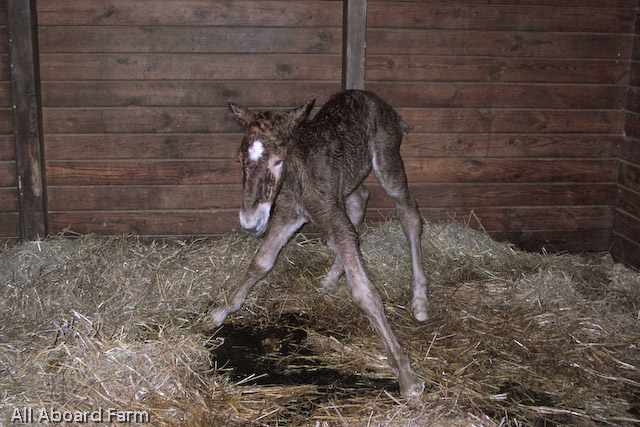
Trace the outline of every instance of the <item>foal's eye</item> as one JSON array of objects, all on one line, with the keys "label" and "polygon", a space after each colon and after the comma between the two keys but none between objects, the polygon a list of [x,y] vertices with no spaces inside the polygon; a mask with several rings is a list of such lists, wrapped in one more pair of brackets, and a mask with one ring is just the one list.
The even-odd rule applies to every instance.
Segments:
[{"label": "foal's eye", "polygon": [[282,164],[282,160],[276,160],[274,163],[274,167],[277,167],[281,165]]}]

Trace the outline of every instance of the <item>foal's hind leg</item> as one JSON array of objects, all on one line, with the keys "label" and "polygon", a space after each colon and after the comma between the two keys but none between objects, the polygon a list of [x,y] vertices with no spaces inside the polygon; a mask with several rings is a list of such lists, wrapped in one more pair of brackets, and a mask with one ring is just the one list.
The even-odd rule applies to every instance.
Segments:
[{"label": "foal's hind leg", "polygon": [[[355,304],[366,316],[372,326],[379,336],[386,350],[389,363],[393,371],[398,377],[401,394],[405,396],[419,396],[424,391],[424,383],[413,371],[410,358],[403,350],[392,330],[385,315],[383,303],[376,289],[367,276],[358,243],[358,235],[344,212],[336,207],[330,212],[331,220],[324,222],[320,221],[316,222],[327,238],[330,245],[344,267],[352,299]],[[327,218],[329,215],[316,215],[317,218]]]},{"label": "foal's hind leg", "polygon": [[375,141],[372,148],[373,154],[373,168],[376,176],[385,190],[395,202],[398,216],[402,224],[404,232],[409,242],[412,261],[413,283],[413,294],[412,309],[417,320],[424,321],[428,319],[428,303],[427,292],[428,282],[423,269],[420,237],[422,230],[422,219],[418,211],[416,201],[408,191],[407,180],[402,159],[399,153],[399,147],[402,136],[398,134],[397,136],[387,135]]},{"label": "foal's hind leg", "polygon": [[[363,221],[369,196],[369,192],[362,183],[354,192],[347,197],[345,201],[347,214],[351,223],[356,231]],[[322,285],[325,290],[331,293],[335,292],[337,288],[337,283],[344,273],[344,268],[337,255],[330,270],[322,281]]]}]

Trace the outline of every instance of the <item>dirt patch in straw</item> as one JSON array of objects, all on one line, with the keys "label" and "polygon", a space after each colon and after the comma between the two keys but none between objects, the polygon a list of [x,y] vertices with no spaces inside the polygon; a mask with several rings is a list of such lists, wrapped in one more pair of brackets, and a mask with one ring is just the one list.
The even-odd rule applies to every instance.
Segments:
[{"label": "dirt patch in straw", "polygon": [[364,229],[361,245],[370,275],[381,293],[390,322],[428,388],[420,399],[402,399],[379,341],[360,312],[351,303],[344,283],[336,295],[326,294],[318,285],[334,258],[321,241],[299,236],[284,249],[272,274],[256,288],[241,311],[230,317],[222,328],[212,329],[204,315],[211,305],[221,303],[231,288],[242,276],[260,241],[233,234],[216,240],[149,242],[133,237],[53,237],[46,240],[5,246],[0,253],[0,418],[6,424],[25,415],[80,417],[68,424],[82,424],[82,417],[128,417],[133,424],[176,425],[418,425],[563,425],[635,424],[640,422],[640,273],[614,263],[608,254],[546,255],[523,252],[459,224],[425,224],[423,239],[425,269],[430,277],[431,317],[421,325],[410,316],[410,265],[405,236],[396,222]]}]

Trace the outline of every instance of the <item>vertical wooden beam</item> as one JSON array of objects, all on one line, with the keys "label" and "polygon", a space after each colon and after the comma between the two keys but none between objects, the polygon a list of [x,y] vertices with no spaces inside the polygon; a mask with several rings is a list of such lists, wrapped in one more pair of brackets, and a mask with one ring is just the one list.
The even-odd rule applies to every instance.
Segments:
[{"label": "vertical wooden beam", "polygon": [[35,13],[35,3],[28,0],[7,0],[11,76],[13,119],[21,225],[21,238],[32,240],[46,235],[46,223],[44,202],[43,165],[41,131],[41,113],[37,63],[37,43]]},{"label": "vertical wooden beam", "polygon": [[366,39],[366,20],[367,0],[344,0],[343,25],[343,56],[342,85],[343,89],[364,89],[365,83],[365,61]]}]

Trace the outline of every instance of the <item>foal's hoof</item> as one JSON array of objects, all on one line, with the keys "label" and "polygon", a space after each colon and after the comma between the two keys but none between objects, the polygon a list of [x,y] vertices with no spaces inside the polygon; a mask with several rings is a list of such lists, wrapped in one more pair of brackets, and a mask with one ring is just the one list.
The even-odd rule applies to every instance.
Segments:
[{"label": "foal's hoof", "polygon": [[211,311],[209,315],[210,320],[213,324],[214,327],[218,327],[222,325],[228,314],[226,310],[224,308],[220,307]]},{"label": "foal's hoof", "polygon": [[425,322],[428,318],[428,304],[427,300],[423,299],[414,299],[412,305],[412,309],[414,316],[419,322]]},{"label": "foal's hoof", "polygon": [[421,379],[416,376],[409,384],[401,385],[400,390],[402,396],[410,398],[413,397],[418,397],[422,395],[424,391],[425,387],[424,383]]},{"label": "foal's hoof", "polygon": [[330,277],[330,275],[326,275],[323,279],[322,278],[321,285],[326,292],[331,294],[335,294],[337,290],[339,277]]}]

